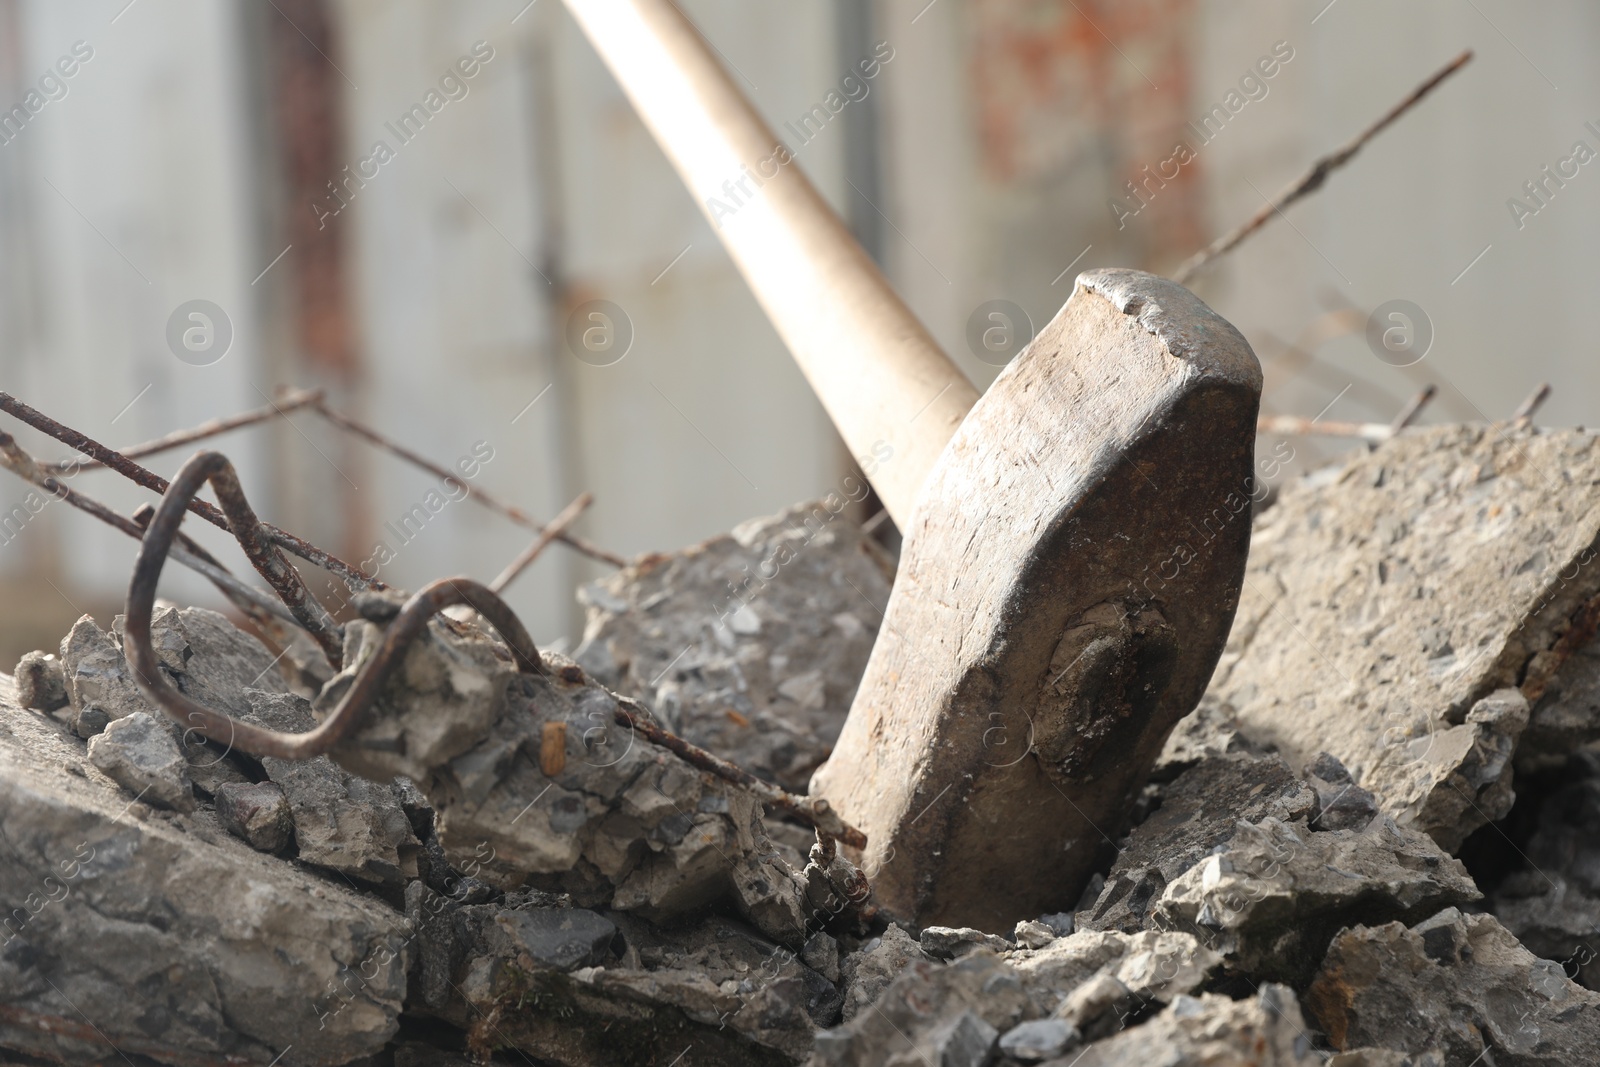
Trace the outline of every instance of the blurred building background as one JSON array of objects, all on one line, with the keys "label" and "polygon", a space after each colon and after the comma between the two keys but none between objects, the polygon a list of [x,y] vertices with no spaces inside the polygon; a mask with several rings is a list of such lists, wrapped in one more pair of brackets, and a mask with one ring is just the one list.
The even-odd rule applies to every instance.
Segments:
[{"label": "blurred building background", "polygon": [[[331,402],[443,465],[489,452],[474,482],[544,518],[586,489],[598,500],[574,530],[620,554],[679,547],[836,487],[850,459],[701,216],[558,0],[0,0],[0,302],[0,387],[113,446],[266,404],[280,385],[325,388]],[[1541,5],[1536,19],[1510,0],[1389,4],[1374,0],[685,0],[683,4],[771,120],[799,160],[948,350],[981,386],[1000,369],[968,347],[968,320],[986,300],[1010,300],[1042,327],[1086,268],[1119,264],[1166,273],[1468,46],[1478,58],[1328,182],[1192,284],[1251,340],[1267,369],[1266,411],[1386,422],[1423,383],[1440,387],[1423,421],[1504,419],[1542,379],[1556,387],[1539,421],[1570,425],[1596,419],[1598,370],[1586,318],[1600,205],[1600,166],[1574,162],[1553,182],[1542,169],[1600,145],[1600,8],[1570,0]],[[532,535],[471,502],[451,502],[403,544],[391,531],[439,482],[306,413],[220,438],[261,514],[357,563],[390,546],[381,577],[408,589],[455,572],[491,578]],[[109,620],[124,593],[135,545],[54,502],[0,529],[0,664],[55,641],[82,610]],[[543,645],[577,636],[573,589],[606,568],[556,545],[513,587],[511,600]],[[1395,298],[1421,307],[1435,338],[1425,360],[1399,369],[1375,358],[1362,333],[1369,312]],[[605,367],[576,359],[566,339],[573,310],[596,299],[622,308],[633,340],[624,358]],[[220,309],[231,337],[225,354],[180,359],[168,335],[176,312],[199,299]],[[128,512],[150,497],[102,471],[74,483]],[[1336,455],[1340,442],[1296,438],[1284,478]],[[216,605],[211,587],[172,566],[165,595]],[[35,455],[61,459],[66,450],[0,419]],[[224,537],[192,521],[194,535],[243,570]],[[27,487],[3,477],[0,510],[14,517]],[[876,77],[846,86],[843,78],[869,55],[882,61]],[[149,461],[170,475],[190,448]]]}]

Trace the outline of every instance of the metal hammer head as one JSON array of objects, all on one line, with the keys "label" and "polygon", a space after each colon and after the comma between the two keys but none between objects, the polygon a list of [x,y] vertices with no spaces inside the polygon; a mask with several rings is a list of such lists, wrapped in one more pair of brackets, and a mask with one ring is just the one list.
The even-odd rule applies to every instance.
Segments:
[{"label": "metal hammer head", "polygon": [[933,468],[911,522],[884,624],[838,745],[811,785],[869,837],[864,863],[883,905],[919,924],[969,925],[991,930],[1074,905],[1101,849],[1112,844],[1170,729],[1197,704],[1221,652],[1238,602],[1250,533],[1254,433],[1261,385],[1260,367],[1243,336],[1181,286],[1139,271],[1103,270],[1082,274],[1067,305],[977,402]]}]

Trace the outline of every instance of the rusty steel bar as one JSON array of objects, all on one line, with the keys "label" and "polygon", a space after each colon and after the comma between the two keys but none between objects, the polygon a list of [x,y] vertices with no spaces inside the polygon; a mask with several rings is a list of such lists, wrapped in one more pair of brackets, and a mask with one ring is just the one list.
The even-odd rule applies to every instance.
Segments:
[{"label": "rusty steel bar", "polygon": [[1437,390],[1435,385],[1430,383],[1412,397],[1396,416],[1390,425],[1390,435],[1392,436],[1408,426],[1415,420],[1436,395]]},{"label": "rusty steel bar", "polygon": [[1516,409],[1511,418],[1512,422],[1523,422],[1531,419],[1533,415],[1551,395],[1552,387],[1549,382],[1542,382]]},{"label": "rusty steel bar", "polygon": [[585,492],[575,499],[553,519],[543,532],[512,561],[502,571],[487,587],[498,594],[520,575],[567,526],[593,504],[593,493]]},{"label": "rusty steel bar", "polygon": [[[160,494],[166,494],[169,482],[112,449],[47,416],[6,392],[0,391],[0,408],[32,427],[94,459],[139,485]],[[389,588],[386,584],[365,574],[358,568],[304,540],[269,523],[262,523],[261,528],[270,540],[295,555],[339,577],[358,590]],[[233,532],[224,513],[204,500],[187,499],[188,510],[229,533]]]},{"label": "rusty steel bar", "polygon": [[465,603],[479,612],[500,633],[524,673],[542,673],[544,666],[530,636],[510,608],[483,585],[463,578],[437,580],[413,595],[388,627],[381,645],[357,676],[339,704],[322,724],[302,734],[287,734],[240,722],[197,702],[177,690],[163,674],[151,643],[150,626],[159,574],[175,540],[189,501],[208,480],[214,482],[226,459],[215,453],[201,453],[186,463],[178,473],[145,532],[129,589],[124,630],[135,680],[142,693],[174,719],[210,739],[255,755],[305,760],[324,753],[351,734],[431,617],[448,606]]},{"label": "rusty steel bar", "polygon": [[[342,429],[346,430],[442,479],[448,479],[462,486],[470,499],[474,499],[481,505],[497,511],[512,521],[541,534],[551,530],[555,523],[543,524],[520,509],[469,483],[457,474],[429,460],[352,417],[336,411],[320,401],[310,406],[314,411]],[[627,566],[627,560],[588,541],[558,528],[554,537],[583,554],[618,567]]]},{"label": "rusty steel bar", "polygon": [[[0,463],[19,477],[40,487],[57,499],[100,520],[136,540],[143,539],[145,527],[88,496],[65,485],[52,476],[46,475],[33,457],[20,448],[10,434],[0,431]],[[256,609],[297,627],[302,625],[281,604],[240,581],[219,564],[180,545],[172,550],[172,558],[207,578],[229,599],[242,607],[241,601],[255,605]]]},{"label": "rusty steel bar", "polygon": [[[319,402],[323,395],[322,390],[297,390],[289,391],[271,406],[231,416],[209,420],[189,429],[174,432],[141,444],[117,450],[125,459],[137,459],[210,438],[232,430],[257,424]],[[70,473],[103,467],[102,463],[92,459],[60,461],[49,465],[54,473]]]}]

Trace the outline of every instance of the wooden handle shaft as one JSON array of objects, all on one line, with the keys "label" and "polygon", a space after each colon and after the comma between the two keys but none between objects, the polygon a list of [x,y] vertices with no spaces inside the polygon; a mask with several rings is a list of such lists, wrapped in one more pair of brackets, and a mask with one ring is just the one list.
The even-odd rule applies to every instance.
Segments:
[{"label": "wooden handle shaft", "polygon": [[793,158],[721,66],[695,28],[669,0],[565,0],[569,8],[700,205],[855,456],[876,458],[869,478],[897,524],[906,529],[927,473],[978,396],[974,387],[925,330],[805,176]]}]

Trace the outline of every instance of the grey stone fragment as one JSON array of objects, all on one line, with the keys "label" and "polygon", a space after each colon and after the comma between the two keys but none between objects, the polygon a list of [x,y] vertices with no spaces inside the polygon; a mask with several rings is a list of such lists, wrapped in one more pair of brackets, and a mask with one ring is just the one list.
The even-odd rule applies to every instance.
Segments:
[{"label": "grey stone fragment", "polygon": [[1035,949],[1044,947],[1058,936],[1055,929],[1043,922],[1035,920],[1022,920],[1017,923],[1014,930],[1014,938],[1017,943],[1026,947]]},{"label": "grey stone fragment", "polygon": [[937,1064],[948,1062],[984,1064],[995,1037],[1023,1021],[1034,1011],[1017,973],[991,952],[981,948],[948,965],[923,960],[914,963],[887,986],[868,1011],[858,1011],[841,1026],[818,1038],[812,1067],[880,1067],[885,1064]]},{"label": "grey stone fragment", "polygon": [[591,910],[571,908],[530,908],[504,911],[495,917],[495,924],[510,939],[511,959],[524,952],[538,967],[564,971],[603,962],[610,953],[611,944],[617,932],[616,925]]},{"label": "grey stone fragment", "polygon": [[1076,928],[1074,915],[1068,911],[1041,916],[1038,921],[1047,927],[1058,937],[1063,937],[1072,934]]},{"label": "grey stone fragment", "polygon": [[[386,781],[403,774],[429,798],[443,850],[454,867],[503,891],[526,884],[572,895],[576,903],[667,920],[728,902],[768,935],[797,950],[805,942],[810,914],[801,873],[787,866],[766,836],[760,802],[754,794],[694,768],[680,757],[617,724],[618,697],[592,681],[576,664],[554,653],[545,654],[547,674],[520,675],[503,645],[476,624],[439,619],[410,647],[400,669],[357,731],[330,754],[343,768],[364,778]],[[384,632],[372,622],[357,619],[346,625],[346,669],[317,697],[318,708],[335,705]],[[631,713],[648,719],[649,711],[634,703]]]},{"label": "grey stone fragment", "polygon": [[971,928],[956,928],[937,926],[923,928],[919,938],[919,943],[923,951],[933,958],[948,960],[980,946],[1003,952],[1014,947],[1013,943],[1002,937]]},{"label": "grey stone fragment", "polygon": [[1119,932],[1080,931],[1070,936],[1057,939],[1038,950],[1017,949],[1006,955],[1033,1002],[1032,1016],[1059,1016],[1086,1034],[1106,1032],[1122,1025],[1122,1009],[1131,1004],[1169,1003],[1176,996],[1196,991],[1221,972],[1221,956],[1189,933],[1147,931],[1129,935]]},{"label": "grey stone fragment", "polygon": [[1365,1048],[1336,1053],[1328,1059],[1326,1067],[1447,1067],[1443,1055],[1437,1049],[1413,1055],[1389,1049]]},{"label": "grey stone fragment", "polygon": [[1341,928],[1360,922],[1415,921],[1444,907],[1477,901],[1482,895],[1460,862],[1446,854],[1425,833],[1400,828],[1391,817],[1381,815],[1361,831],[1318,832],[1270,818],[1255,824],[1242,823],[1232,840],[1168,885],[1154,910],[1158,924],[1195,933],[1237,969],[1254,977],[1303,985],[1311,977],[1328,943]]},{"label": "grey stone fragment", "polygon": [[1493,1061],[1499,1067],[1551,1067],[1600,1062],[1600,995],[1572,983],[1557,962],[1537,959],[1491,915],[1463,915],[1453,907],[1409,928],[1400,923],[1348,929],[1333,941],[1321,970],[1305,996],[1305,1005],[1336,1049],[1377,1046],[1418,1054],[1437,1048],[1447,1064]]},{"label": "grey stone fragment", "polygon": [[804,963],[832,982],[837,983],[841,980],[839,944],[837,940],[825,932],[819,931],[808,940],[802,949],[801,958]]},{"label": "grey stone fragment", "polygon": [[1152,909],[1167,885],[1233,836],[1241,822],[1253,822],[1270,817],[1288,821],[1306,817],[1315,803],[1315,796],[1280,757],[1238,753],[1206,757],[1166,786],[1162,806],[1143,823],[1134,828],[1114,862],[1103,889],[1093,906],[1076,915],[1079,929],[1136,931],[1147,928]]},{"label": "grey stone fragment", "polygon": [[[120,1053],[141,1063],[268,1063],[291,1045],[293,1062],[336,1064],[378,1053],[395,1032],[405,987],[408,927],[401,915],[382,903],[257,852],[224,831],[209,811],[158,816],[88,767],[83,745],[43,716],[0,715],[0,807],[6,831],[0,837],[0,913],[9,918],[0,949],[0,1047],[43,1060],[66,1063],[123,1063]],[[8,703],[9,681],[0,675],[0,703]]]},{"label": "grey stone fragment", "polygon": [[[262,759],[261,764],[271,781],[281,788],[291,812],[298,859],[357,879],[394,886],[417,874],[417,856],[421,849],[393,786],[354,776],[323,755],[308,760]],[[297,695],[246,689],[240,695],[250,709],[242,720],[283,732],[301,733],[315,725],[309,703]]]},{"label": "grey stone fragment", "polygon": [[90,705],[77,714],[72,721],[71,727],[74,734],[84,740],[94,737],[104,731],[111,720],[107,712],[98,705]]},{"label": "grey stone fragment", "polygon": [[138,691],[124,660],[120,647],[111,635],[99,628],[91,616],[83,615],[61,641],[60,654],[68,696],[75,718],[89,708],[98,708],[108,721],[137,711],[160,714],[159,709],[152,708]]},{"label": "grey stone fragment", "polygon": [[890,984],[914,962],[925,961],[929,958],[916,941],[899,926],[891,924],[881,937],[869,941],[857,952],[849,954],[840,964],[844,983],[843,1019],[847,1022],[869,1007]]},{"label": "grey stone fragment", "polygon": [[649,704],[670,729],[753,772],[803,793],[812,770],[825,759],[837,738],[874,641],[894,569],[837,500],[792,507],[776,516],[745,522],[728,534],[674,553],[647,556],[580,593],[589,610],[583,643],[574,657],[607,686]]},{"label": "grey stone fragment", "polygon": [[1362,830],[1378,813],[1376,800],[1372,794],[1355,783],[1346,768],[1330,754],[1323,753],[1305,769],[1305,780],[1314,792],[1316,801],[1308,823],[1314,830]]},{"label": "grey stone fragment", "polygon": [[[1537,682],[1576,609],[1600,591],[1600,567],[1589,565],[1600,530],[1600,450],[1592,433],[1458,425],[1399,434],[1370,453],[1358,451],[1342,470],[1288,487],[1257,522],[1241,601],[1228,647],[1210,685],[1209,698],[1238,718],[1253,738],[1277,746],[1295,767],[1328,750],[1403,825],[1423,830],[1452,852],[1473,829],[1505,815],[1510,803],[1510,760],[1528,719],[1509,703],[1482,704],[1494,692]],[[1600,715],[1572,706],[1572,722],[1534,734],[1524,755],[1600,735]]]},{"label": "grey stone fragment", "polygon": [[1002,1052],[1014,1059],[1026,1063],[1039,1062],[1058,1055],[1079,1041],[1080,1035],[1072,1025],[1060,1019],[1053,1018],[1023,1022],[1012,1028],[1000,1037],[999,1045]]},{"label": "grey stone fragment", "polygon": [[1313,1049],[1292,990],[1266,982],[1252,999],[1237,1001],[1216,994],[1177,997],[1161,1014],[1051,1063],[1048,1067],[1155,1067],[1323,1067],[1323,1054]]},{"label": "grey stone fragment", "polygon": [[51,712],[68,705],[65,672],[58,657],[47,652],[33,651],[25,654],[18,663],[14,676],[18,700],[22,707],[43,712]]},{"label": "grey stone fragment", "polygon": [[214,799],[216,814],[223,827],[258,851],[273,853],[281,851],[292,839],[294,826],[291,810],[286,796],[277,784],[268,783],[228,783],[219,788]]},{"label": "grey stone fragment", "polygon": [[162,807],[183,811],[193,810],[195,802],[185,760],[169,730],[145,712],[134,712],[113,722],[97,735],[90,738],[87,751],[90,762],[137,798]]},{"label": "grey stone fragment", "polygon": [[[413,882],[406,893],[407,914],[417,931],[418,967],[407,1007],[414,1013],[444,1019],[490,1047],[518,1049],[542,1062],[569,1067],[629,1067],[668,1063],[692,1047],[684,1061],[727,1067],[798,1064],[810,1051],[816,1025],[835,1022],[840,1002],[836,988],[790,953],[735,921],[715,918],[667,930],[615,913],[615,925],[586,910],[513,906],[511,893],[504,904],[459,905]],[[566,922],[573,928],[553,934],[557,951],[547,962],[536,959],[529,947],[545,941],[550,924]],[[580,948],[588,953],[588,962],[574,958]],[[621,958],[613,951],[625,940]],[[493,1030],[481,1021],[492,1016]]]}]

